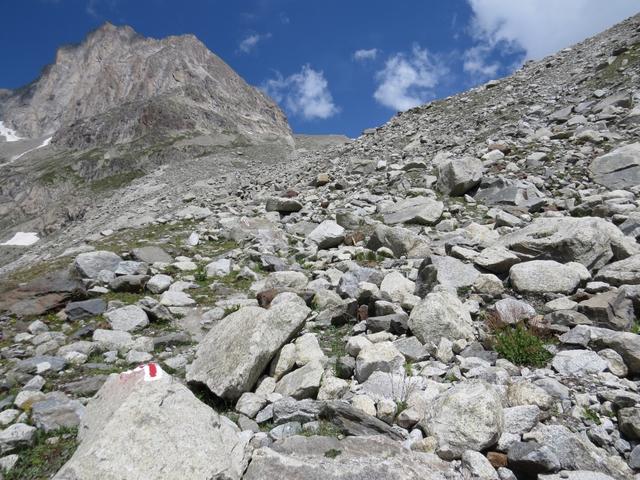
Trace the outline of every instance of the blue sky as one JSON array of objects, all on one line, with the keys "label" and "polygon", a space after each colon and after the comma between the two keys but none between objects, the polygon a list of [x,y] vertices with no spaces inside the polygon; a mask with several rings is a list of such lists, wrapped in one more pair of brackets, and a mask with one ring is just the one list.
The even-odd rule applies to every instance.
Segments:
[{"label": "blue sky", "polygon": [[42,67],[53,60],[57,46],[81,41],[87,32],[105,22],[130,25],[141,34],[158,38],[173,34],[193,33],[251,84],[265,89],[285,109],[295,133],[342,133],[355,137],[365,128],[381,125],[397,111],[462,91],[470,87],[510,73],[525,60],[541,58],[599,31],[639,11],[640,0],[361,0],[235,0],[0,0],[0,88],[16,88],[36,78]]}]

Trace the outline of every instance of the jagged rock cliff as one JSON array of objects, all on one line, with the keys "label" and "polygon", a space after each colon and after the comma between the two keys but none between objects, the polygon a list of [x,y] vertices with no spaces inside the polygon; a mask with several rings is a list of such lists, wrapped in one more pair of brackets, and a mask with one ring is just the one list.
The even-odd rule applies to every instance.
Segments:
[{"label": "jagged rock cliff", "polygon": [[107,23],[91,33],[78,45],[60,47],[54,63],[46,67],[40,77],[30,84],[0,98],[0,119],[24,138],[54,135],[53,143],[64,147],[81,148],[125,142],[148,135],[184,132],[189,134],[236,133],[250,138],[274,140],[280,138],[290,140],[290,130],[284,114],[267,96],[249,85],[193,35],[174,36],[159,40],[143,37],[127,26],[119,27]]}]

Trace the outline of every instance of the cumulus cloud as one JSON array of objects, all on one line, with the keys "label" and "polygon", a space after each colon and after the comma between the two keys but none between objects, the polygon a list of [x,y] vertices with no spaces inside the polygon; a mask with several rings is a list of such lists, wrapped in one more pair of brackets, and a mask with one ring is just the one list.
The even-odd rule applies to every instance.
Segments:
[{"label": "cumulus cloud", "polygon": [[373,48],[371,49],[360,49],[355,51],[353,55],[354,60],[359,61],[375,60],[378,53],[378,49]]},{"label": "cumulus cloud", "polygon": [[244,53],[250,53],[257,45],[261,41],[267,39],[271,37],[270,32],[265,34],[253,34],[248,36],[241,41],[238,47],[239,50]]},{"label": "cumulus cloud", "polygon": [[434,97],[433,89],[448,72],[446,66],[426,50],[415,44],[410,54],[398,53],[388,58],[383,69],[376,73],[377,87],[374,93],[375,100],[384,106],[400,111],[412,108],[424,103]]},{"label": "cumulus cloud", "polygon": [[309,65],[304,65],[300,71],[285,78],[278,72],[276,78],[267,80],[261,88],[277,102],[285,107],[290,114],[300,116],[308,120],[329,118],[339,112],[339,108],[335,105],[323,72],[315,70]]},{"label": "cumulus cloud", "polygon": [[500,63],[496,61],[490,61],[489,56],[493,47],[480,44],[473,47],[465,51],[463,55],[463,67],[464,71],[477,77],[486,78],[495,77],[501,67]]},{"label": "cumulus cloud", "polygon": [[[634,0],[467,0],[473,12],[472,27],[472,34],[485,49],[502,48],[521,48],[526,59],[539,59],[599,32],[616,23],[638,12],[640,5]],[[487,58],[486,52],[476,51],[468,54],[470,58],[469,69],[485,70],[493,66],[483,64],[481,60]]]}]

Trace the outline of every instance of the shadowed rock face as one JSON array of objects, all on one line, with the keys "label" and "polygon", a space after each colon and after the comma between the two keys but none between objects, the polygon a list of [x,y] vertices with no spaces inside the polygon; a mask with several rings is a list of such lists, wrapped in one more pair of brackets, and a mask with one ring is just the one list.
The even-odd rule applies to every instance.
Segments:
[{"label": "shadowed rock face", "polygon": [[158,131],[188,131],[192,133],[237,133],[247,137],[271,139],[282,137],[290,142],[290,131],[285,115],[269,98],[242,80],[235,72],[193,35],[172,36],[159,40],[143,37],[127,26],[119,27],[107,23],[88,35],[80,45],[60,47],[54,63],[46,67],[41,76],[32,83],[13,92],[4,91],[0,98],[0,116],[6,125],[25,137],[31,138],[54,134],[53,143],[64,147],[85,148],[96,144],[121,143]]}]

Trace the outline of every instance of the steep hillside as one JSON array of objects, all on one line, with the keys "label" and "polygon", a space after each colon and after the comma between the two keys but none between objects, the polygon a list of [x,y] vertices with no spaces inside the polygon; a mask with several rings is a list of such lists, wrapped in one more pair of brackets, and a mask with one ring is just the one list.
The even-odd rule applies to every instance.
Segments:
[{"label": "steep hillside", "polygon": [[[258,146],[239,146],[169,164],[108,195],[61,232],[20,251],[27,254],[3,269],[1,373],[3,379],[1,452],[19,455],[10,475],[17,479],[31,468],[59,480],[103,478],[179,478],[256,479],[587,480],[640,480],[640,81],[640,15],[542,61],[528,63],[511,76],[403,113],[357,139],[299,137],[288,155]],[[60,450],[55,462],[41,462],[50,443]]]}]

